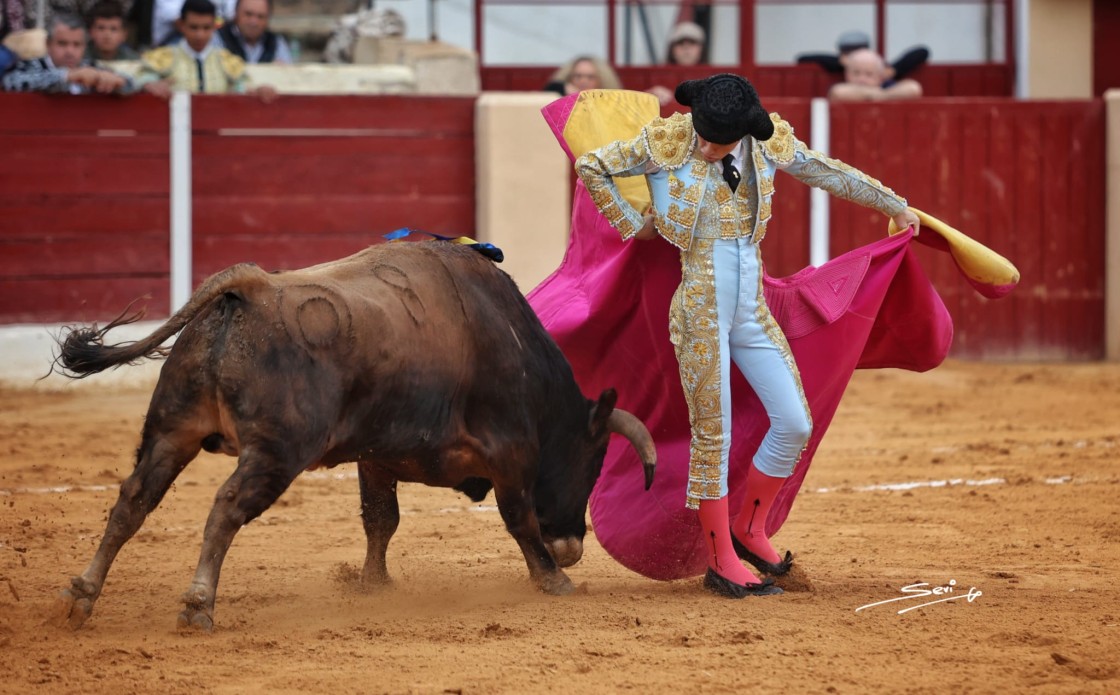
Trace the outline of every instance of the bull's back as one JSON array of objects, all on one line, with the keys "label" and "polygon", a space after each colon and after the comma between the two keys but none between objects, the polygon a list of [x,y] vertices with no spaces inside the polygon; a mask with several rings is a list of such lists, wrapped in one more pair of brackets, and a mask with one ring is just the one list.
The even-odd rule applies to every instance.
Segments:
[{"label": "bull's back", "polygon": [[344,348],[347,342],[400,347],[401,351],[452,352],[475,358],[474,351],[507,342],[512,335],[535,331],[535,316],[511,279],[475,250],[446,242],[401,243],[374,246],[350,257],[316,267],[277,276],[280,312],[286,328],[298,339],[318,347],[334,341]]},{"label": "bull's back", "polygon": [[[203,320],[182,334],[183,347],[190,345],[198,361],[223,391],[217,402],[297,404],[301,418],[330,427],[336,446],[323,461],[348,460],[361,451],[376,450],[388,455],[415,449],[417,441],[430,442],[433,447],[465,426],[474,436],[525,437],[536,430],[536,417],[562,403],[582,400],[567,363],[511,279],[475,250],[443,242],[387,244],[370,248],[347,258],[302,270],[267,274],[262,272],[220,297]],[[271,412],[270,407],[252,408],[246,412]]]}]

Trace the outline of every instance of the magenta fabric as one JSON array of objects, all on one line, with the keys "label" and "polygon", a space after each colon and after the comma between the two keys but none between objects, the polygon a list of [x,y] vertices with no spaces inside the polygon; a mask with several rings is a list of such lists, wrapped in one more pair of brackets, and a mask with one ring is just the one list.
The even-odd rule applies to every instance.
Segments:
[{"label": "magenta fabric", "polygon": [[[668,580],[700,575],[708,565],[697,513],[685,507],[690,435],[688,413],[668,332],[670,299],[681,279],[679,251],[663,239],[625,242],[599,213],[580,181],[574,192],[570,243],[561,266],[528,295],[529,301],[570,362],[580,386],[590,398],[613,386],[619,393],[618,405],[643,420],[657,443],[658,465],[652,489],[644,492],[642,466],[629,444],[614,437],[590,501],[591,524],[600,543],[621,565],[650,578]],[[846,253],[818,268],[807,268],[788,278],[764,277],[766,301],[786,334],[799,367],[815,425],[803,457],[781,489],[766,522],[768,536],[776,532],[784,522],[855,368],[895,367],[924,372],[943,362],[952,340],[952,320],[910,246],[913,232],[907,231]],[[739,372],[732,368],[733,425],[729,480],[731,510],[741,510],[748,464],[770,425],[764,409]],[[562,143],[565,99],[544,112]]]}]

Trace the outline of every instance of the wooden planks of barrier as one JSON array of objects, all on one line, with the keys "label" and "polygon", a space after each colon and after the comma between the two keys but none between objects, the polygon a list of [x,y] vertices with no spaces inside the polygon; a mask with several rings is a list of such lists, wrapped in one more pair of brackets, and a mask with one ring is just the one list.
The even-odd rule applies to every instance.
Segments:
[{"label": "wooden planks of barrier", "polygon": [[[830,108],[830,154],[884,181],[919,207],[964,231],[1014,261],[1023,274],[1020,289],[993,306],[973,292],[944,255],[921,248],[924,263],[956,321],[955,356],[972,358],[1082,360],[1104,356],[1105,137],[1102,101],[1049,102],[982,99],[931,99],[899,104],[833,104]],[[403,225],[443,234],[475,234],[474,99],[459,97],[284,97],[270,105],[248,97],[198,97],[193,101],[194,281],[233,263],[252,260],[269,269],[300,267],[346,255]],[[166,316],[169,304],[168,112],[166,102],[144,96],[129,99],[0,94],[0,147],[0,324],[105,320],[145,294],[151,317]],[[808,261],[809,188],[779,174],[773,216],[764,244],[768,273],[781,277],[802,268]],[[835,199],[830,205],[833,256],[885,235],[886,220],[878,213]],[[810,142],[809,100],[773,98],[764,103],[792,123],[799,138]]]}]

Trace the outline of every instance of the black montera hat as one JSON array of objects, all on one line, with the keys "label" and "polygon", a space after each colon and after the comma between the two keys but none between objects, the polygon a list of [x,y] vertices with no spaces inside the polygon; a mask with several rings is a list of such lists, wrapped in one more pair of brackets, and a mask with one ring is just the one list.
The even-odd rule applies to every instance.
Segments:
[{"label": "black montera hat", "polygon": [[694,130],[704,139],[715,144],[731,144],[749,134],[758,140],[767,140],[773,135],[773,125],[754,88],[749,81],[738,75],[723,73],[701,80],[689,80],[678,85],[675,91],[675,98],[682,105],[691,107]]}]

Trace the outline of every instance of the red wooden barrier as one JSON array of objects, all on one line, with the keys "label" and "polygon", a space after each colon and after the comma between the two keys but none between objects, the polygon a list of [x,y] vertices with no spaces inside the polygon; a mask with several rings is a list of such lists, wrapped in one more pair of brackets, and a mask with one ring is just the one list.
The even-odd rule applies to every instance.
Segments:
[{"label": "red wooden barrier", "polygon": [[[926,263],[958,326],[953,354],[964,357],[1043,359],[1095,359],[1103,357],[1104,232],[1104,123],[1102,102],[1019,102],[997,98],[831,106],[831,154],[885,181],[917,206],[949,222],[1012,259],[1024,274],[1019,291],[991,305],[969,289],[943,254],[925,253]],[[271,105],[241,97],[197,97],[193,100],[195,280],[235,262],[253,260],[268,268],[292,268],[336,258],[380,240],[383,233],[404,225],[444,234],[474,234],[473,99],[406,97],[286,97]],[[133,299],[149,293],[152,316],[166,315],[168,304],[168,111],[166,102],[146,97],[127,99],[0,94],[0,207],[0,323],[105,320]],[[809,188],[781,175],[764,254],[770,274],[785,276],[808,262]],[[838,254],[885,234],[885,220],[879,214],[838,200],[832,203],[832,253]],[[767,107],[789,120],[802,140],[810,141],[809,101],[765,97]]]},{"label": "red wooden barrier", "polygon": [[130,300],[149,294],[152,313],[166,315],[168,304],[168,195],[169,175],[167,102],[141,96],[127,101],[117,98],[0,94],[0,263],[0,324],[103,319],[117,315]]},{"label": "red wooden barrier", "polygon": [[[286,97],[267,105],[248,97],[196,97],[192,100],[194,224],[194,283],[233,263],[252,260],[269,269],[300,267],[343,256],[383,239],[380,235],[403,226],[445,234],[474,234],[474,100],[470,98],[384,97]],[[169,306],[169,115],[167,102],[141,95],[130,99],[0,94],[0,207],[0,323],[106,320],[140,296],[152,317],[167,316]]]},{"label": "red wooden barrier", "polygon": [[474,99],[458,97],[286,97],[271,105],[252,100],[210,96],[192,99],[195,285],[215,271],[237,262],[253,261],[269,269],[298,268],[344,256],[383,240],[382,235],[404,226],[447,235],[475,234]]},{"label": "red wooden barrier", "polygon": [[[925,264],[955,320],[954,354],[990,358],[1086,360],[1104,357],[1104,244],[1105,156],[1103,102],[1021,102],[990,100],[939,100],[881,105],[834,104],[831,108],[831,154],[875,176],[907,198],[911,204],[951,224],[1014,261],[1023,275],[1018,291],[995,302],[983,299],[957,277],[956,270],[943,254],[925,250]],[[838,200],[831,205],[833,255],[880,237],[885,222],[880,214]]]}]

